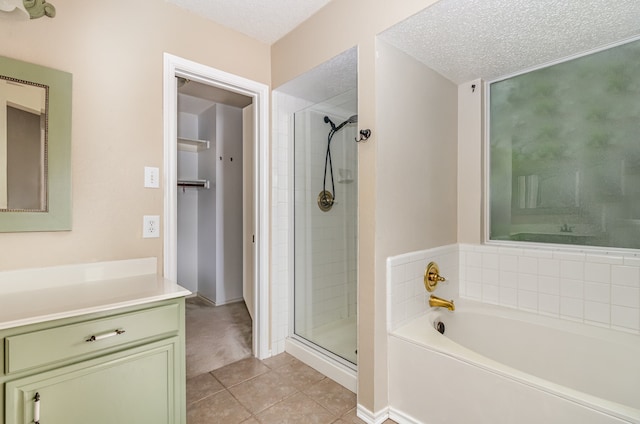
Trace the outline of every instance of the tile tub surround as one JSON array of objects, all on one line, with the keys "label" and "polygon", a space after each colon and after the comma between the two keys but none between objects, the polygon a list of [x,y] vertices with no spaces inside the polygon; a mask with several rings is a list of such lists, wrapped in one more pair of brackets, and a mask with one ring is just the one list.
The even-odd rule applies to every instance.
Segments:
[{"label": "tile tub surround", "polygon": [[429,262],[433,261],[438,264],[441,276],[445,277],[447,281],[439,283],[433,294],[446,299],[453,299],[458,297],[458,288],[459,250],[458,245],[449,245],[395,256],[387,259],[387,330],[391,331],[421,315],[429,309],[428,301],[430,293],[425,290],[423,279],[425,270]]},{"label": "tile tub surround", "polygon": [[460,296],[466,298],[580,322],[640,334],[640,254],[598,251],[584,251],[564,249],[533,249],[461,244],[460,248]]},{"label": "tile tub surround", "polygon": [[440,297],[460,297],[603,327],[640,334],[640,253],[627,252],[581,251],[576,249],[530,248],[459,244],[418,251],[389,258],[387,262],[388,302],[388,329],[392,330],[428,310],[428,295],[422,284],[422,274],[428,262],[434,260],[439,263],[441,272],[449,280],[443,288],[439,287],[434,294]]}]

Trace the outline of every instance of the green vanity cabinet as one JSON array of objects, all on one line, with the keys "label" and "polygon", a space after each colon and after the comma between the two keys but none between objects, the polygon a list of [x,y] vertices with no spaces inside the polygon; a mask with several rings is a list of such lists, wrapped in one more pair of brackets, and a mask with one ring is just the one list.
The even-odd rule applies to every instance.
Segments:
[{"label": "green vanity cabinet", "polygon": [[0,331],[0,337],[3,341],[2,360],[4,367],[0,379],[3,401],[1,409],[4,424],[69,424],[82,423],[103,424],[124,423],[182,424],[186,423],[185,400],[184,326],[184,298],[179,298],[159,302],[24,326]]}]

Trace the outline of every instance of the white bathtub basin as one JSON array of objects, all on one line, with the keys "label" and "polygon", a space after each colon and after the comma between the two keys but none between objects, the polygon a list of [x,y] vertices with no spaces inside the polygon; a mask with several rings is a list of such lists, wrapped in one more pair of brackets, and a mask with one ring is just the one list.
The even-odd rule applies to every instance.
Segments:
[{"label": "white bathtub basin", "polygon": [[[394,331],[389,337],[390,401],[392,417],[401,422],[432,423],[580,423],[640,423],[640,336],[470,301],[457,301],[456,311],[436,310]],[[444,336],[437,332],[433,326],[438,320],[445,324]]]}]

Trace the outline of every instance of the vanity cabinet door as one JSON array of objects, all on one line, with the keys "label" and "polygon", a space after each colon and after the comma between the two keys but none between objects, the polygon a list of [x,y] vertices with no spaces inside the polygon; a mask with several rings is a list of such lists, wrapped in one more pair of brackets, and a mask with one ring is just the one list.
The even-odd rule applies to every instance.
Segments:
[{"label": "vanity cabinet door", "polygon": [[[175,393],[175,379],[181,374],[176,372],[179,341],[178,336],[159,342],[39,374],[7,382],[5,388],[6,424],[31,424],[39,418],[39,424],[62,424],[89,423],[96,424],[139,423],[179,423],[179,394]],[[40,399],[36,405],[35,398]]]}]

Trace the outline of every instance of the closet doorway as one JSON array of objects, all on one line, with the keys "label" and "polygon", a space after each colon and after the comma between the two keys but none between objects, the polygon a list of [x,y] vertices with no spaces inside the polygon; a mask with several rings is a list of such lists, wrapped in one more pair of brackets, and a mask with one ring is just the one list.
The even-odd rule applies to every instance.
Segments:
[{"label": "closet doorway", "polygon": [[196,295],[187,299],[186,333],[187,339],[187,377],[214,370],[252,355],[251,324],[253,313],[252,285],[243,283],[252,277],[253,235],[251,202],[253,189],[251,176],[253,157],[252,98],[181,77],[176,77],[178,89],[177,109],[178,123],[177,152],[177,282]]},{"label": "closet doorway", "polygon": [[[164,275],[198,295],[198,299],[189,301],[189,307],[214,306],[217,316],[222,318],[218,325],[233,324],[232,320],[249,314],[251,318],[250,353],[261,359],[268,356],[268,337],[267,265],[269,215],[267,205],[267,127],[268,86],[170,55],[165,53],[164,92],[165,137],[164,183],[165,205],[164,234]],[[236,337],[247,337],[246,332],[237,331]],[[210,334],[214,339],[220,334]]]}]

